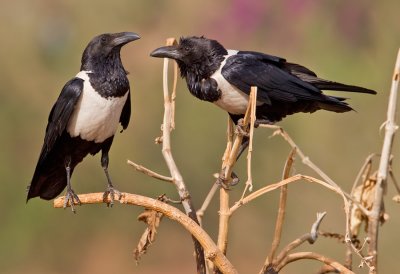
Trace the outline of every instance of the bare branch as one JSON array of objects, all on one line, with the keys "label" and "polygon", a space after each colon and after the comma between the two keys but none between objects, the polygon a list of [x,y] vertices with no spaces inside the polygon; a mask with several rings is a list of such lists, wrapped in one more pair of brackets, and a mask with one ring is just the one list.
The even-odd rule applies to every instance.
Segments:
[{"label": "bare branch", "polygon": [[[200,223],[204,214],[215,194],[219,188],[220,186],[220,180],[219,173],[216,177],[216,181],[212,186],[203,203],[201,207],[197,212],[197,216],[198,216]],[[222,159],[223,163],[227,162],[232,148],[234,134],[233,125],[232,119],[228,116],[227,127],[227,145]],[[222,169],[223,171],[223,166]]]},{"label": "bare branch", "polygon": [[172,177],[168,177],[157,173],[141,165],[135,163],[129,160],[127,160],[127,164],[131,165],[132,166],[138,171],[143,173],[151,177],[164,181],[168,182],[173,183],[173,179]]},{"label": "bare branch", "polygon": [[[287,190],[288,189],[287,185],[283,185],[280,189],[280,197],[278,211],[277,219],[276,221],[274,237],[271,245],[271,249],[265,261],[264,265],[268,265],[273,259],[280,242],[285,214],[286,210]],[[286,161],[282,178],[283,180],[289,178],[290,174],[291,168],[293,164],[296,151],[296,148],[293,148],[290,153]]]},{"label": "bare branch", "polygon": [[389,168],[390,157],[392,148],[393,139],[394,135],[398,128],[395,122],[397,95],[400,79],[400,49],[399,49],[396,61],[393,77],[389,100],[387,114],[387,119],[385,123],[385,136],[382,149],[376,185],[374,203],[371,211],[369,217],[368,233],[370,240],[369,248],[368,252],[371,257],[372,255],[372,265],[376,268],[369,271],[372,273],[376,273],[377,265],[378,239],[378,235],[380,219],[380,214],[381,214],[383,198],[386,186]]},{"label": "bare branch", "polygon": [[332,259],[324,256],[320,254],[313,252],[299,252],[297,253],[289,254],[281,264],[277,267],[277,271],[279,272],[283,267],[292,262],[303,259],[310,259],[317,260],[336,269],[341,273],[346,274],[353,274],[355,273],[343,266],[343,265]]},{"label": "bare branch", "polygon": [[[193,220],[176,208],[163,202],[147,197],[135,194],[125,193],[121,193],[121,197],[118,201],[122,204],[134,205],[143,207],[154,210],[161,213],[182,225],[198,241],[204,249],[208,260],[210,260],[220,269],[222,273],[237,273],[237,271],[224,255],[217,247],[213,241],[205,231]],[[82,205],[89,204],[93,204],[110,203],[109,196],[104,200],[103,197],[103,193],[91,193],[89,194],[84,194],[78,195]],[[65,197],[60,197],[54,200],[54,208],[63,208]],[[70,206],[69,202],[66,206]]]},{"label": "bare branch", "polygon": [[252,160],[253,142],[254,130],[254,126],[256,119],[256,115],[257,93],[257,87],[251,87],[250,100],[249,99],[250,111],[250,123],[249,138],[249,142],[247,158],[247,173],[248,177],[246,182],[245,184],[245,188],[243,192],[242,197],[243,198],[247,191],[248,190],[251,192],[253,188],[252,171],[251,166]]},{"label": "bare branch", "polygon": [[[190,195],[185,184],[182,176],[175,162],[172,154],[170,134],[175,125],[174,120],[176,85],[176,74],[174,77],[173,96],[170,95],[168,84],[168,69],[169,59],[164,57],[163,76],[163,86],[164,108],[164,112],[162,128],[162,154],[169,170],[175,186],[182,202],[182,205],[187,215],[194,221],[198,223],[196,212],[192,203]],[[196,256],[197,271],[201,274],[206,274],[206,268],[203,249],[196,238],[193,237]],[[172,45],[177,43],[174,38],[168,38],[166,45]],[[177,74],[177,69],[175,68],[173,73]]]},{"label": "bare branch", "polygon": [[204,215],[205,211],[206,211],[219,187],[220,186],[216,183],[215,182],[212,186],[212,187],[206,197],[201,207],[197,212],[197,216],[200,223],[201,225],[202,223],[202,219]]},{"label": "bare branch", "polygon": [[[218,237],[218,246],[221,251],[226,254],[228,239],[229,220],[230,216],[229,199],[229,191],[226,189],[221,187],[220,190],[219,230]],[[228,143],[227,148],[225,152],[222,166],[222,170],[224,173],[224,178],[227,180],[225,184],[229,186],[229,181],[230,183],[233,168],[237,160],[237,158],[243,138],[243,134],[238,132],[236,136],[231,149],[229,145],[230,141],[228,137]],[[244,129],[248,128],[249,123],[251,123],[252,109],[255,113],[256,97],[257,87],[251,87],[250,97],[246,112],[241,125]],[[249,178],[251,181],[251,170],[249,174]],[[218,270],[214,270],[215,273],[219,273]],[[230,128],[230,124],[228,124],[228,128]],[[251,155],[249,159],[251,162]]]},{"label": "bare branch", "polygon": [[358,183],[363,175],[366,174],[367,178],[370,171],[373,157],[378,156],[374,153],[371,153],[366,159],[358,174],[357,175],[352,187],[350,194],[353,196],[353,195]]},{"label": "bare branch", "polygon": [[288,253],[306,241],[307,241],[311,244],[313,244],[316,240],[318,236],[318,230],[319,226],[323,219],[326,214],[326,212],[322,212],[324,213],[317,213],[317,219],[313,224],[310,232],[305,234],[297,239],[288,244],[273,261],[273,265],[277,266],[281,264],[288,257]]},{"label": "bare branch", "polygon": [[239,208],[244,205],[259,197],[280,187],[287,184],[297,182],[301,180],[305,180],[307,182],[315,183],[319,184],[340,195],[341,195],[344,200],[346,200],[346,198],[342,196],[341,192],[336,189],[336,188],[325,182],[307,175],[298,174],[281,181],[277,183],[268,185],[250,194],[245,197],[239,202],[238,202],[230,208],[230,214],[231,214]]}]

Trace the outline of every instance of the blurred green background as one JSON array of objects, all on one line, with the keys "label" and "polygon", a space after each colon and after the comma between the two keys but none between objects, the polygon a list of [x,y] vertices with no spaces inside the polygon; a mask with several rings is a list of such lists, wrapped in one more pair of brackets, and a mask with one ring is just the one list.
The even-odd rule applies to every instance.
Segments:
[{"label": "blurred green background", "polygon": [[[145,226],[135,220],[141,208],[117,205],[111,209],[103,205],[78,207],[78,214],[72,214],[70,210],[52,209],[52,202],[35,199],[26,204],[25,188],[29,184],[41,148],[48,114],[64,83],[78,72],[82,51],[92,37],[103,32],[135,31],[143,38],[123,48],[122,57],[133,91],[133,115],[128,130],[116,136],[110,155],[110,171],[118,190],[156,197],[163,193],[176,200],[176,191],[171,185],[153,180],[135,171],[125,163],[128,158],[163,174],[168,174],[159,146],[154,144],[154,138],[159,135],[163,112],[161,59],[149,58],[150,51],[165,43],[165,38],[192,35],[204,35],[218,40],[228,48],[263,51],[307,66],[325,78],[367,87],[378,91],[378,95],[345,94],[356,111],[343,114],[324,112],[291,116],[281,123],[305,153],[348,192],[366,156],[381,149],[383,133],[378,130],[384,120],[395,57],[400,44],[399,1],[317,1],[307,0],[273,1],[242,0],[226,1],[162,1],[158,0],[134,1],[89,1],[17,0],[1,1],[0,16],[1,45],[0,50],[0,109],[1,135],[0,172],[2,179],[0,186],[0,273],[13,273],[193,273],[195,269],[191,239],[186,231],[171,221],[164,219],[155,244],[137,267],[133,258],[133,250]],[[225,146],[226,114],[211,104],[198,101],[190,95],[181,79],[178,88],[176,128],[172,136],[174,156],[197,207],[201,205],[213,182],[212,174],[218,171]],[[241,273],[258,273],[271,243],[279,194],[277,190],[238,210],[231,220],[228,256]],[[282,245],[309,231],[317,211],[328,211],[320,229],[344,233],[344,214],[340,197],[319,186],[299,183],[289,186],[289,198]],[[270,138],[271,131],[261,129],[256,131],[253,158],[253,174],[256,188],[279,180],[290,147],[278,137]],[[398,272],[399,207],[391,201],[393,186],[389,185],[385,207],[391,218],[381,229],[379,256],[381,274]],[[87,158],[75,171],[72,182],[77,193],[104,191],[106,182],[98,156]],[[345,247],[334,240],[320,238],[313,246],[305,244],[299,250],[313,250],[343,262]],[[301,261],[290,265],[281,273],[314,273],[322,265],[313,261]],[[214,200],[204,219],[205,228],[216,238],[218,222],[218,202]],[[235,170],[243,182],[232,191],[232,202],[239,198],[246,176],[245,161],[243,156]],[[316,175],[297,161],[294,172]],[[396,140],[393,153],[399,156],[399,146]],[[355,268],[360,262],[355,257]]]}]

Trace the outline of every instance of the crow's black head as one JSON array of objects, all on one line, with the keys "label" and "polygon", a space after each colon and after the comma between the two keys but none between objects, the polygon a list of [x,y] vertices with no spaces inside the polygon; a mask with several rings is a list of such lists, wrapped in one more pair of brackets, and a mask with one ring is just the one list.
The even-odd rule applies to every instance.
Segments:
[{"label": "crow's black head", "polygon": [[217,70],[227,53],[227,51],[218,41],[205,38],[206,37],[184,37],[186,38],[181,38],[179,44],[171,46],[161,47],[155,50],[151,54],[152,57],[169,58],[176,60],[181,70],[182,77],[186,77],[188,73],[193,73],[204,78],[208,77]]},{"label": "crow's black head", "polygon": [[136,33],[128,32],[123,32],[119,33],[108,33],[99,35],[93,38],[89,43],[85,49],[82,56],[82,63],[81,70],[94,70],[100,65],[101,67],[108,63],[116,62],[120,61],[120,53],[121,47],[130,42],[136,40],[140,38]]}]

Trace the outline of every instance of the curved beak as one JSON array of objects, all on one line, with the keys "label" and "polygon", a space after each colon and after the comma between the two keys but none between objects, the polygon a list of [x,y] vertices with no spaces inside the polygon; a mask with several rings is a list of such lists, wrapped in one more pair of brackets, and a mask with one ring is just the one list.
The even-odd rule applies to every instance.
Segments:
[{"label": "curved beak", "polygon": [[177,47],[178,46],[165,46],[156,49],[150,53],[150,56],[154,57],[163,58],[168,58],[176,60],[181,60],[182,56],[180,52]]},{"label": "curved beak", "polygon": [[116,46],[121,46],[133,41],[140,39],[140,37],[138,34],[131,32],[120,32],[122,33],[117,33],[113,34],[114,37],[112,41],[112,45],[115,47]]}]

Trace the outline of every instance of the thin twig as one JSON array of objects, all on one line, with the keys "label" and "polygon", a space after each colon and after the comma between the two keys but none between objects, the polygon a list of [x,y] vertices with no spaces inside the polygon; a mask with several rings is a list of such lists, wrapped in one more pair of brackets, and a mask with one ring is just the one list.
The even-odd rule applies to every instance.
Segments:
[{"label": "thin twig", "polygon": [[368,222],[368,235],[370,239],[370,242],[368,250],[369,255],[372,256],[372,264],[375,268],[369,271],[372,273],[376,273],[377,267],[378,243],[378,237],[381,209],[382,211],[383,198],[386,187],[391,152],[394,134],[398,128],[395,122],[397,95],[400,79],[400,49],[399,49],[395,65],[387,112],[387,119],[385,123],[385,136],[382,149],[379,166],[373,206],[369,215]]},{"label": "thin twig", "polygon": [[[163,86],[164,108],[164,112],[162,128],[162,153],[169,170],[175,186],[182,202],[183,207],[187,215],[198,224],[196,212],[191,200],[191,197],[184,182],[183,178],[174,160],[171,149],[170,133],[174,125],[173,117],[174,118],[175,103],[174,98],[171,98],[168,85],[168,69],[169,59],[164,57],[163,76]],[[198,273],[202,274],[206,274],[206,268],[203,249],[197,239],[193,237],[195,249],[197,269]],[[168,38],[166,45],[172,45],[177,43],[174,38]],[[174,90],[176,89],[176,81],[174,81],[173,91]],[[173,71],[177,74],[177,69]],[[175,95],[175,90],[171,93]]]},{"label": "thin twig", "polygon": [[326,212],[322,212],[324,213],[317,213],[317,219],[313,224],[310,232],[305,234],[297,239],[296,239],[287,245],[273,261],[273,265],[277,266],[281,264],[286,258],[288,255],[288,253],[305,242],[306,241],[307,241],[311,244],[313,244],[316,240],[318,236],[318,229],[323,219],[326,214]]},{"label": "thin twig", "polygon": [[[194,221],[176,208],[158,200],[135,194],[125,193],[121,193],[121,197],[118,201],[122,204],[134,205],[143,207],[157,211],[162,213],[169,218],[179,223],[195,237],[204,248],[207,258],[212,261],[220,269],[222,273],[237,273],[236,269],[232,265],[217,247],[213,241],[205,231]],[[78,195],[82,205],[89,204],[93,204],[110,203],[109,196],[104,200],[103,193],[92,193],[88,194],[84,194]],[[63,208],[65,197],[61,197],[54,200],[54,208]],[[69,202],[66,206],[70,206]]]},{"label": "thin twig", "polygon": [[324,256],[320,254],[313,252],[299,252],[297,253],[289,254],[282,263],[278,266],[276,270],[279,272],[283,267],[292,262],[303,259],[310,259],[317,260],[336,269],[341,273],[346,274],[353,274],[355,273],[343,266],[343,265],[332,259]]},{"label": "thin twig", "polygon": [[127,160],[127,163],[132,166],[138,171],[143,173],[151,177],[164,181],[168,182],[173,183],[173,178],[171,177],[165,176],[155,172],[141,165],[135,163],[129,160]]},{"label": "thin twig", "polygon": [[[201,207],[197,212],[198,219],[199,219],[201,225],[201,223],[202,219],[206,210],[211,202],[220,185],[219,186],[220,182],[219,181],[220,179],[218,174],[217,180],[212,186],[203,203]],[[234,133],[232,120],[229,116],[228,119],[227,124],[228,122],[227,131],[227,145],[224,154],[222,158],[223,163],[224,163],[228,160],[232,147]]]},{"label": "thin twig", "polygon": [[[355,198],[356,200],[355,193],[357,186],[361,179],[362,187],[361,194],[359,195],[359,199],[355,201],[361,204],[361,200],[363,195],[365,185],[364,182],[369,179],[371,169],[372,167],[372,158],[378,155],[374,153],[371,153],[366,159],[363,165],[359,171],[354,182],[350,193],[351,197]],[[355,250],[355,246],[353,244],[351,245],[347,244],[346,247],[345,261],[345,265],[350,269],[352,269],[353,254],[353,250]],[[352,218],[355,216],[351,215],[350,214],[350,218],[347,219],[348,226],[351,227]],[[350,203],[350,206],[349,211],[352,212],[353,210],[353,203]],[[352,231],[350,228],[350,234],[348,235],[350,239],[353,239]]]},{"label": "thin twig", "polygon": [[274,125],[262,124],[261,123],[260,127],[275,129],[275,131],[273,135],[281,135],[287,142],[292,148],[296,148],[297,149],[297,153],[302,160],[302,163],[308,166],[312,169],[325,181],[335,187],[340,188],[334,181],[317,166],[311,161],[309,157],[306,156],[289,135],[282,127]]},{"label": "thin twig", "polygon": [[[327,265],[323,265],[320,269],[316,274],[320,274],[335,273],[340,273],[337,269],[331,266]],[[346,268],[348,267],[346,266],[345,266]],[[350,268],[349,270],[351,270]]]},{"label": "thin twig", "polygon": [[[220,199],[219,222],[219,227],[218,240],[217,244],[220,250],[225,254],[227,249],[228,239],[229,220],[230,216],[229,199],[229,190],[222,187],[220,189]],[[222,168],[224,172],[224,177],[226,180],[225,184],[229,185],[231,178],[233,168],[237,160],[237,156],[243,139],[243,134],[237,133],[231,149],[228,144],[226,152],[229,151],[229,158],[225,153],[223,161]],[[241,126],[246,130],[251,120],[251,112],[253,103],[254,100],[249,99],[249,103],[244,117]],[[252,86],[250,97],[254,96],[254,89]],[[219,273],[218,270],[214,269],[214,273]]]},{"label": "thin twig", "polygon": [[[287,190],[289,186],[285,185],[280,188],[280,197],[277,217],[276,221],[274,237],[272,242],[271,247],[269,254],[266,259],[264,265],[268,265],[273,260],[276,251],[279,246],[280,241],[281,237],[284,219],[285,217],[286,210]],[[289,178],[294,159],[296,152],[296,148],[293,148],[290,153],[286,161],[282,178],[284,180]]]},{"label": "thin twig", "polygon": [[369,169],[370,170],[372,162],[372,159],[376,156],[377,156],[374,152],[367,157],[356,178],[353,184],[350,194],[350,195],[354,196],[353,195],[358,183],[360,180],[363,174],[368,174],[367,169]]},{"label": "thin twig", "polygon": [[247,191],[248,190],[251,192],[253,188],[252,171],[251,165],[252,163],[253,140],[254,132],[254,125],[256,120],[256,116],[257,94],[257,87],[251,87],[251,91],[249,99],[250,109],[250,125],[249,138],[249,142],[247,158],[247,173],[248,177],[246,182],[245,184],[245,188],[242,194],[241,198],[243,198]]},{"label": "thin twig", "polygon": [[310,176],[299,174],[297,174],[279,182],[272,184],[270,184],[250,194],[245,197],[239,202],[233,205],[230,209],[230,214],[233,214],[237,209],[246,204],[257,198],[278,188],[284,185],[291,183],[297,182],[301,180],[305,180],[306,182],[315,183],[319,184],[340,195],[341,195],[344,200],[347,200],[342,195],[340,191],[339,191],[334,187],[327,183],[321,180],[314,178]]},{"label": "thin twig", "polygon": [[197,216],[200,223],[201,225],[202,223],[202,219],[204,216],[205,212],[209,206],[219,187],[219,185],[215,183],[212,186],[212,187],[206,197],[201,207],[197,212]]}]

